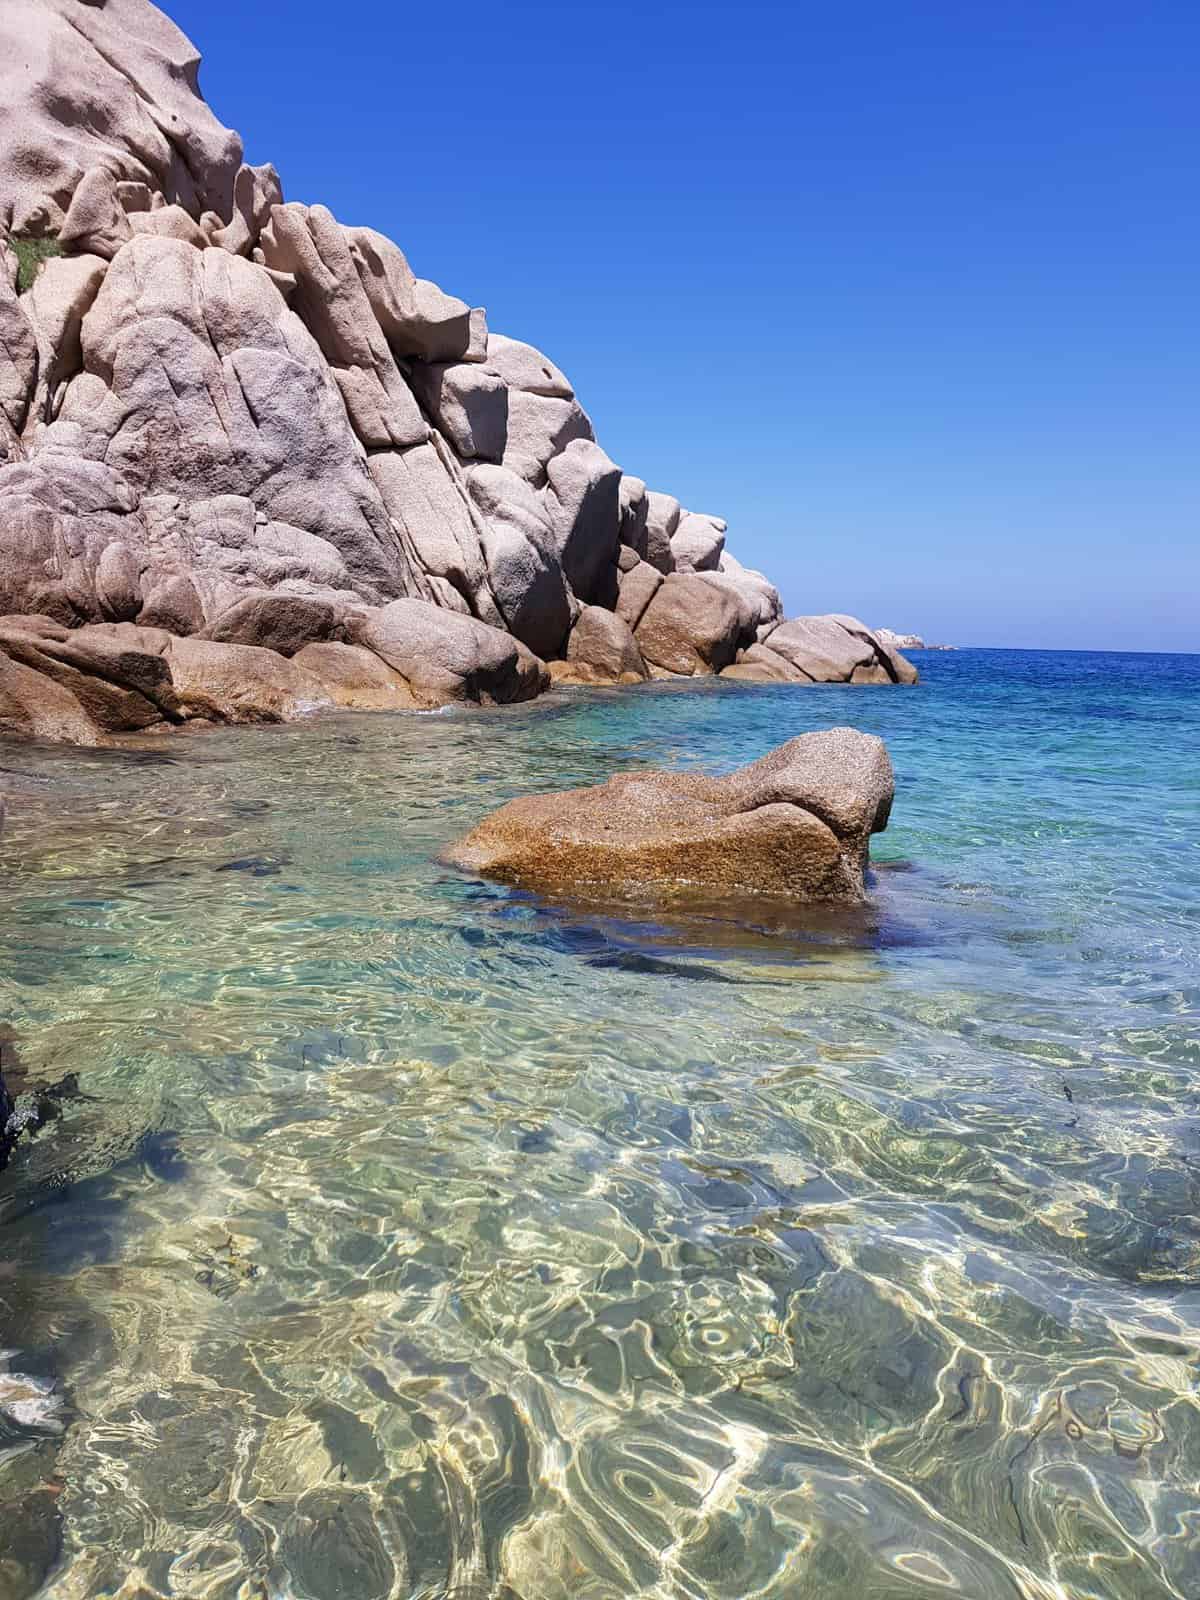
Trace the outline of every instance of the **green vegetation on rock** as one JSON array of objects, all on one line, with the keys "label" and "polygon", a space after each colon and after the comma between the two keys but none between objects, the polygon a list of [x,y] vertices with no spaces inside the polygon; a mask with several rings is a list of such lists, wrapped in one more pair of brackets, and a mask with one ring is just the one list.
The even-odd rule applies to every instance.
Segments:
[{"label": "green vegetation on rock", "polygon": [[17,288],[19,293],[23,293],[32,286],[42,262],[49,257],[61,255],[61,245],[56,237],[28,238],[13,238],[9,241],[18,259],[18,271]]}]

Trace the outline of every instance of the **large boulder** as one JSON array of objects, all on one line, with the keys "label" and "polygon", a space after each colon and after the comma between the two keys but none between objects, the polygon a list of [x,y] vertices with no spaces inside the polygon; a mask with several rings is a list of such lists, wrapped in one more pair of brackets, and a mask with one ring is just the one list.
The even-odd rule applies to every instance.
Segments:
[{"label": "large boulder", "polygon": [[60,230],[84,174],[100,168],[185,206],[197,218],[208,209],[228,219],[243,150],[238,136],[218,122],[197,91],[198,52],[180,30],[150,0],[91,0],[5,0],[0,9],[0,226],[17,234],[50,235]]},{"label": "large boulder", "polygon": [[341,391],[353,429],[368,449],[401,448],[424,443],[430,431],[413,394],[401,374],[360,279],[348,235],[326,207],[288,203],[272,206],[269,221],[259,240],[266,266],[293,276],[297,285],[290,303],[315,337]]},{"label": "large boulder", "polygon": [[437,598],[452,609],[470,611],[495,626],[502,620],[490,588],[481,542],[482,521],[473,504],[464,472],[443,439],[436,432],[427,442],[403,451],[382,451],[370,456],[369,467],[410,568],[422,576],[418,598]]},{"label": "large boulder", "polygon": [[61,743],[89,746],[105,744],[110,741],[71,690],[21,661],[12,659],[0,645],[0,737],[46,740]]},{"label": "large boulder", "polygon": [[482,519],[480,538],[490,588],[505,628],[536,654],[546,659],[557,654],[571,621],[571,600],[558,550],[556,536],[543,499],[528,482],[502,466],[478,464],[469,469],[467,476],[472,500]]},{"label": "large boulder", "polygon": [[401,249],[385,236],[370,228],[357,227],[344,229],[359,280],[378,325],[396,354],[429,362],[443,362],[480,359],[487,336],[483,312],[442,291],[436,284],[415,277]]},{"label": "large boulder", "polygon": [[294,656],[307,645],[329,641],[339,621],[335,608],[330,603],[295,595],[265,592],[247,595],[233,604],[202,631],[204,637],[220,642],[246,644],[273,650],[284,656]]},{"label": "large boulder", "polygon": [[647,551],[647,520],[649,512],[649,500],[645,483],[639,478],[623,473],[619,490],[620,542],[644,561]]},{"label": "large boulder", "polygon": [[365,648],[336,641],[308,643],[294,657],[296,664],[320,681],[333,703],[341,707],[363,710],[406,710],[419,707],[420,702],[415,698],[405,679],[378,656]]},{"label": "large boulder", "polygon": [[549,462],[575,440],[594,440],[591,423],[562,372],[533,346],[495,334],[488,334],[485,358],[480,362],[413,364],[411,377],[414,388],[433,421],[462,460],[498,463],[538,487],[544,485]]},{"label": "large boulder", "polygon": [[783,617],[782,601],[778,590],[761,572],[746,568],[726,550],[721,553],[717,569],[709,575],[709,581],[716,581],[733,589],[744,598],[755,618],[756,630],[766,630],[775,626]]},{"label": "large boulder", "polygon": [[765,632],[759,641],[777,656],[781,656],[815,682],[889,683],[894,682],[912,683],[917,681],[917,671],[901,656],[883,643],[858,619],[835,614],[794,617]]},{"label": "large boulder", "polygon": [[745,681],[813,683],[814,679],[784,656],[773,651],[767,645],[756,643],[739,652],[736,662],[722,669],[721,676]]},{"label": "large boulder", "polygon": [[35,331],[6,272],[0,271],[0,461],[18,458],[21,453],[19,442],[33,397],[38,370],[38,344]]},{"label": "large boulder", "polygon": [[249,645],[170,637],[165,648],[175,689],[186,716],[224,723],[293,721],[334,702],[323,682],[294,661],[271,650]]},{"label": "large boulder", "polygon": [[665,574],[674,571],[675,563],[672,547],[672,538],[679,525],[682,513],[679,501],[672,496],[655,491],[648,491],[645,497],[645,546],[640,552],[649,563]]},{"label": "large boulder", "polygon": [[575,596],[584,603],[612,607],[618,594],[619,500],[620,470],[596,443],[581,439],[572,442],[550,461],[544,501],[562,568]]},{"label": "large boulder", "polygon": [[351,642],[371,650],[406,680],[417,703],[431,707],[453,702],[500,704],[532,698],[548,685],[544,665],[513,637],[472,618],[409,598],[350,619],[346,627]]},{"label": "large boulder", "polygon": [[650,602],[664,582],[663,574],[648,562],[638,560],[634,565],[621,568],[616,613],[633,629],[637,628]]},{"label": "large boulder", "polygon": [[734,593],[707,582],[702,575],[672,573],[666,576],[651,598],[634,633],[645,661],[670,673],[687,676],[717,673],[733,662],[747,624],[746,608]]},{"label": "large boulder", "polygon": [[[32,459],[14,461],[0,468],[0,612],[48,615],[67,625],[119,617],[106,609],[105,596],[117,578],[114,558],[104,556],[112,543],[139,550],[147,545],[147,533],[133,485],[111,464],[78,456],[42,451]],[[132,617],[141,603],[141,561],[136,561],[136,572],[126,571],[120,585],[127,591],[122,605],[134,602]]]},{"label": "large boulder", "polygon": [[875,651],[876,660],[872,665],[883,672],[884,676],[875,676],[872,681],[885,682],[889,680],[908,685],[916,683],[919,676],[917,670],[888,639],[881,638],[877,630],[872,630],[858,618],[842,614],[833,614],[833,620],[850,633],[869,642]]},{"label": "large boulder", "polygon": [[58,243],[62,249],[75,253],[88,253],[110,260],[133,235],[130,221],[120,201],[114,176],[105,166],[97,165],[86,172],[75,190],[58,233]]},{"label": "large boulder", "polygon": [[717,571],[724,548],[726,524],[722,519],[690,512],[683,512],[677,527],[669,540],[675,570],[681,572]]},{"label": "large boulder", "polygon": [[618,775],[598,787],[514,799],[447,851],[446,860],[457,867],[543,892],[598,896],[673,897],[767,894],[808,901],[862,901],[870,835],[886,827],[893,796],[892,766],[882,741],[845,727],[796,737],[757,761],[723,778],[684,772],[650,772]]},{"label": "large boulder", "polygon": [[39,358],[39,371],[35,408],[41,420],[49,420],[56,409],[60,386],[74,376],[82,365],[81,329],[83,319],[93,304],[106,271],[106,262],[95,254],[49,257],[42,265],[31,287],[22,298],[22,305],[36,333]]},{"label": "large boulder", "polygon": [[56,422],[46,430],[39,461],[49,453],[89,459],[119,470],[140,497],[172,496],[183,505],[227,494],[247,498],[269,519],[302,529],[334,545],[345,564],[348,584],[370,603],[421,590],[421,585],[363,462],[341,392],[310,330],[286,304],[263,267],[221,249],[198,250],[179,240],[138,235],[118,252],[81,327],[83,372],[69,384]]},{"label": "large boulder", "polygon": [[580,611],[568,640],[565,663],[551,663],[551,672],[556,682],[611,684],[625,684],[643,681],[648,675],[646,665],[628,623],[613,612],[597,606],[588,606]]}]

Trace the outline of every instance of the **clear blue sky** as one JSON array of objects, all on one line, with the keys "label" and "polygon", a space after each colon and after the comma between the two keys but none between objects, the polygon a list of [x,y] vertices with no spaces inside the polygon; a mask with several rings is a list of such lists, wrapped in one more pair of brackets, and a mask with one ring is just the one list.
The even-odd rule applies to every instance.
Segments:
[{"label": "clear blue sky", "polygon": [[289,198],[327,203],[344,222],[373,224],[399,241],[417,272],[487,309],[493,327],[542,347],[571,377],[606,449],[627,470],[730,522],[729,547],[778,581],[790,611],[838,610],[961,643],[1200,650],[1200,3],[1196,0],[849,0],[778,4],[400,3],[395,0],[166,0],[166,8],[203,50],[202,88],[219,116],[243,132],[250,160],[274,160]]}]

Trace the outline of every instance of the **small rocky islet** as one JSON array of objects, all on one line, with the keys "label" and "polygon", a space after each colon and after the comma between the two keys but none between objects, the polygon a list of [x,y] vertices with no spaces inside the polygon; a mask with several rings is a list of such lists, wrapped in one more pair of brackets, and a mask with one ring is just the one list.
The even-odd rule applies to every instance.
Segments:
[{"label": "small rocky islet", "polygon": [[620,774],[595,787],[516,798],[486,819],[443,855],[449,864],[530,889],[639,900],[747,893],[790,900],[853,903],[862,900],[870,836],[886,829],[895,790],[892,766],[882,740],[846,727],[795,737],[759,759],[721,778],[694,772],[651,771]]},{"label": "small rocky islet", "polygon": [[400,247],[371,227],[342,224],[327,207],[286,201],[274,166],[245,164],[241,138],[218,121],[198,92],[196,49],[150,0],[28,0],[0,17],[0,734],[94,745],[189,724],[290,721],[325,706],[398,709],[529,700],[557,684],[615,685],[712,675],[769,682],[913,683],[917,674],[887,635],[845,615],[784,617],[777,588],[731,555],[722,518],[691,511],[610,460],[565,374],[535,347],[488,329],[486,313],[414,274]]}]

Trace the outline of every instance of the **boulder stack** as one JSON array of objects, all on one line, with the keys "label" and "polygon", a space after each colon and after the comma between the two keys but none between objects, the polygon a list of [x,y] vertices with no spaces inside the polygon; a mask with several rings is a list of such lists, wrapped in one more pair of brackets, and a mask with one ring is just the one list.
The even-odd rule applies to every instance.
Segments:
[{"label": "boulder stack", "polygon": [[[910,682],[908,665],[853,618],[800,618],[784,625],[778,590],[731,555],[722,518],[690,511],[609,459],[568,377],[535,347],[489,330],[485,312],[417,275],[398,245],[369,227],[343,224],[327,207],[287,201],[274,167],[245,165],[239,136],[219,123],[198,93],[195,48],[149,0],[11,0],[0,9],[0,614],[71,633],[123,625],[196,643],[154,651],[176,678],[202,659],[214,715],[228,702],[222,685],[242,669],[262,682],[261,650],[293,664],[270,669],[272,692],[241,696],[238,713],[263,702],[281,716],[320,700],[312,685],[324,667],[335,703],[519,698],[557,681],[615,685],[657,676],[715,674],[788,681]],[[69,738],[107,737],[122,731],[114,695],[102,718],[51,653],[0,643],[0,729]],[[137,727],[147,726],[145,706],[124,700]],[[160,714],[186,716],[187,696]]]}]

